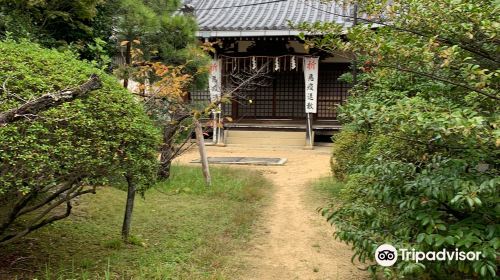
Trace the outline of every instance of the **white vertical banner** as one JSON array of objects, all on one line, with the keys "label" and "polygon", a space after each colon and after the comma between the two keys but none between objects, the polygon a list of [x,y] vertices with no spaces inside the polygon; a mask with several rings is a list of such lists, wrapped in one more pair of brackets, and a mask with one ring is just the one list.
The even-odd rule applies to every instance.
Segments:
[{"label": "white vertical banner", "polygon": [[220,100],[221,96],[222,87],[221,74],[221,68],[222,66],[221,59],[215,59],[210,63],[209,74],[209,85],[210,101],[212,102],[216,102]]},{"label": "white vertical banner", "polygon": [[305,90],[305,113],[317,113],[317,97],[318,81],[319,57],[304,57],[304,64]]}]

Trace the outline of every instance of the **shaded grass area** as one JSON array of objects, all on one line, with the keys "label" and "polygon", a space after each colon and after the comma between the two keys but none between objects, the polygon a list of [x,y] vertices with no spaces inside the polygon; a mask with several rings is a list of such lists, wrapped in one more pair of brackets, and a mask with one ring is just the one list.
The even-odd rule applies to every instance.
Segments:
[{"label": "shaded grass area", "polygon": [[327,176],[329,177],[324,177],[317,180],[317,181],[313,182],[313,189],[321,196],[325,199],[334,202],[339,200],[340,198],[342,189],[345,187],[345,183],[341,182],[340,182],[332,176]]},{"label": "shaded grass area", "polygon": [[332,176],[327,176],[318,179],[312,182],[311,196],[317,207],[316,209],[320,214],[323,210],[330,209],[338,209],[342,204],[345,194],[345,183],[338,180]]},{"label": "shaded grass area", "polygon": [[72,216],[65,220],[55,223],[32,234],[17,243],[4,247],[0,247],[0,279],[202,279],[224,279],[233,273],[232,268],[238,260],[234,258],[234,252],[243,246],[245,241],[251,233],[252,225],[257,219],[262,201],[271,184],[256,172],[222,167],[212,168],[213,186],[208,189],[204,183],[200,167],[174,166],[172,172],[172,178],[159,184],[147,192],[144,199],[137,198],[133,219],[131,244],[124,244],[120,238],[120,232],[126,195],[124,191],[113,188],[104,188],[99,190],[97,195],[86,196],[79,201]]}]

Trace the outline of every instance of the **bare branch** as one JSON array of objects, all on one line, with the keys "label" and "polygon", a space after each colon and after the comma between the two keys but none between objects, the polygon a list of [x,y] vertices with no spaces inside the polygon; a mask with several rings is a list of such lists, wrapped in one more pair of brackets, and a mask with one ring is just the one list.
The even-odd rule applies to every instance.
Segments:
[{"label": "bare branch", "polygon": [[15,108],[5,112],[0,112],[0,126],[8,124],[19,120],[23,118],[27,115],[35,115],[38,113],[59,105],[63,103],[71,101],[75,99],[80,98],[89,92],[98,89],[102,87],[102,83],[100,79],[97,75],[92,75],[88,81],[76,88],[71,90],[66,90],[50,94],[46,94],[36,99],[29,101],[17,108]]},{"label": "bare branch", "polygon": [[[244,71],[240,73],[242,74],[231,73],[232,82],[237,85],[237,86],[224,93],[222,97],[230,98],[237,92],[245,89],[252,90],[253,87],[263,86],[267,85],[265,84],[266,79],[271,79],[271,77],[267,75],[268,73],[268,62],[255,71],[249,71],[251,72]],[[219,101],[216,105],[220,104]]]},{"label": "bare branch", "polygon": [[73,179],[72,181],[68,181],[61,184],[59,189],[40,202],[39,204],[26,208],[21,211],[20,211],[18,216],[31,212],[40,208],[46,205],[58,197],[58,196],[71,188],[74,182]]},{"label": "bare branch", "polygon": [[[84,190],[84,186],[77,184],[78,185],[71,186],[64,196],[64,197],[54,202],[46,209],[35,218],[31,220],[30,224],[27,225],[24,230],[17,232],[4,236],[0,240],[0,244],[7,244],[13,242],[18,239],[46,225],[65,218],[69,216],[71,212],[72,207],[71,200],[79,196],[90,193],[96,193],[96,188],[95,186],[90,189]],[[43,219],[46,216],[56,208],[65,203],[66,203],[66,210],[64,214],[58,215],[54,215],[48,218]]]},{"label": "bare branch", "polygon": [[12,208],[5,222],[0,225],[0,235],[2,235],[13,222],[19,217],[19,212],[23,210],[22,209],[28,205],[29,201],[33,198],[34,194],[33,193],[29,193],[21,198],[22,199],[18,200]]},{"label": "bare branch", "polygon": [[15,234],[8,235],[0,239],[0,244],[6,244],[11,243],[20,238],[25,236],[33,231],[53,222],[66,218],[71,214],[72,207],[71,202],[70,200],[65,200],[66,202],[66,210],[64,214],[59,215],[55,215],[40,222],[36,224],[30,226],[26,228],[22,231]]}]

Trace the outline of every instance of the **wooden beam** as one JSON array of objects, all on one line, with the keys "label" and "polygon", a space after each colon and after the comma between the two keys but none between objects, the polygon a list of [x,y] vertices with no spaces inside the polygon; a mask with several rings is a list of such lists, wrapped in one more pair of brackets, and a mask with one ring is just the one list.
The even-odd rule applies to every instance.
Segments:
[{"label": "wooden beam", "polygon": [[195,126],[195,130],[196,140],[199,150],[200,156],[200,160],[202,165],[202,169],[205,180],[207,186],[211,186],[211,177],[209,167],[208,160],[206,152],[204,138],[202,129],[202,125],[198,119],[195,119],[194,122]]},{"label": "wooden beam", "polygon": [[306,142],[305,149],[311,149],[311,151],[314,147],[314,135],[312,121],[312,115],[311,113],[307,113],[306,132]]}]

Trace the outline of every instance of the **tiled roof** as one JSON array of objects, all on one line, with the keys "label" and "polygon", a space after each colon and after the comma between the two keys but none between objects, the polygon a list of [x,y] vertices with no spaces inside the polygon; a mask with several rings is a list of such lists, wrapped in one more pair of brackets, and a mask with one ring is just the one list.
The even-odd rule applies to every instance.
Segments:
[{"label": "tiled roof", "polygon": [[277,0],[191,0],[191,5],[193,5],[198,23],[201,37],[234,36],[297,35],[299,32],[291,28],[289,22],[296,24],[304,22],[312,23],[317,22],[334,22],[345,25],[346,27],[351,25],[351,21],[349,17],[351,14],[351,9],[347,6],[333,3],[323,4],[318,0],[285,0],[281,1]]}]

